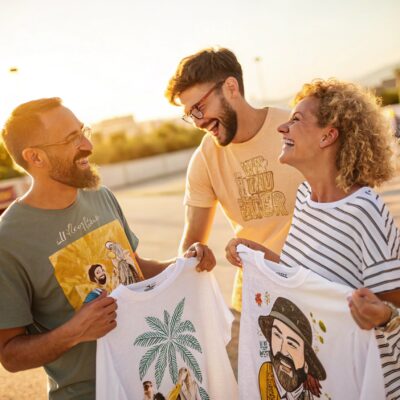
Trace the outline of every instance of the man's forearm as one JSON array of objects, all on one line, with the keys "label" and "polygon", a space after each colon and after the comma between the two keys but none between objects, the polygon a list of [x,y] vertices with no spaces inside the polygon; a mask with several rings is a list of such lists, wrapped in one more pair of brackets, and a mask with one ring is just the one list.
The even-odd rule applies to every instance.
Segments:
[{"label": "man's forearm", "polygon": [[158,261],[156,260],[138,258],[138,262],[141,270],[146,280],[147,279],[152,278],[160,273],[168,266],[176,261],[176,257],[169,260]]},{"label": "man's forearm", "polygon": [[71,348],[78,343],[78,339],[68,333],[68,329],[64,325],[49,332],[32,335],[22,334],[13,337],[4,345],[1,356],[1,362],[6,370],[12,372],[16,372],[28,369],[39,367],[54,361]]}]

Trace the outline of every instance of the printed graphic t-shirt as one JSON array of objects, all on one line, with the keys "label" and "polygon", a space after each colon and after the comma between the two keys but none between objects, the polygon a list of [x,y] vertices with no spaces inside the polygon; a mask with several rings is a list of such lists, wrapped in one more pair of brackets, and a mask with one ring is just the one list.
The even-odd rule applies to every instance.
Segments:
[{"label": "printed graphic t-shirt", "polygon": [[[299,172],[289,166],[281,164],[278,160],[282,147],[282,135],[277,131],[277,127],[289,119],[289,111],[276,108],[269,108],[265,122],[260,131],[251,140],[241,143],[232,143],[225,147],[216,145],[214,139],[209,135],[205,135],[202,142],[195,152],[189,165],[187,176],[185,199],[184,204],[197,207],[212,207],[219,202],[237,237],[243,237],[263,244],[275,252],[279,254],[286,238],[289,229],[294,207],[297,188],[303,179]],[[233,301],[233,307],[240,311],[241,271],[238,271],[235,285]]]},{"label": "printed graphic t-shirt", "polygon": [[196,259],[178,259],[176,263],[170,266],[160,274],[151,279],[127,286],[119,286],[111,295],[117,299],[118,306],[117,319],[117,328],[98,340],[97,349],[96,380],[96,400],[128,400],[145,398],[145,389],[152,388],[152,395],[160,394],[158,398],[173,400],[180,394],[182,400],[237,400],[237,385],[225,347],[230,340],[233,317],[225,304],[220,290],[212,273],[199,273],[194,269],[198,262]]},{"label": "printed graphic t-shirt", "polygon": [[243,306],[240,331],[239,356],[239,386],[241,399],[310,399],[318,397],[304,382],[308,374],[321,385],[320,393],[321,398],[355,400],[385,400],[383,377],[375,335],[373,331],[361,330],[352,319],[346,299],[351,290],[346,286],[331,282],[302,267],[290,268],[265,260],[262,252],[255,252],[240,244],[238,249],[243,265]]},{"label": "printed graphic t-shirt", "polygon": [[[139,241],[130,230],[115,198],[108,189],[102,188],[96,191],[79,190],[77,199],[73,205],[64,210],[47,210],[35,208],[16,202],[2,216],[0,222],[0,329],[27,327],[30,333],[45,332],[52,330],[67,322],[80,307],[90,291],[96,288],[104,288],[111,292],[118,284],[134,282],[136,278],[142,279],[142,275],[135,260],[135,250]],[[58,400],[73,399],[95,399],[95,342],[87,342],[75,346],[53,362],[44,366],[49,377],[50,399]]]}]

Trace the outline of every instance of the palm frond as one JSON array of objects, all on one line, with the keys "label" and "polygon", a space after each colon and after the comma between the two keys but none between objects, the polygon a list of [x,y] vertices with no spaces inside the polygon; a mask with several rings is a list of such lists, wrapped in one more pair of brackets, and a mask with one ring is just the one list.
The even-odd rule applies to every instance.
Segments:
[{"label": "palm frond", "polygon": [[161,345],[156,345],[149,349],[142,357],[139,364],[139,370],[140,380],[142,380],[151,365],[155,359],[160,350]]},{"label": "palm frond", "polygon": [[145,347],[149,347],[162,342],[168,340],[168,337],[164,334],[162,334],[158,332],[149,331],[142,334],[137,337],[134,342],[134,345]]},{"label": "palm frond", "polygon": [[178,327],[180,323],[181,318],[183,314],[183,313],[185,298],[183,298],[178,304],[175,309],[172,316],[170,325],[170,329],[171,335],[173,335],[176,327]]},{"label": "palm frond", "polygon": [[204,389],[201,387],[197,388],[199,389],[199,393],[200,393],[201,400],[210,400],[209,396],[205,389]]},{"label": "palm frond", "polygon": [[177,328],[174,333],[177,334],[179,334],[183,332],[194,332],[196,331],[194,326],[192,322],[188,320],[181,322]]},{"label": "palm frond", "polygon": [[156,362],[155,369],[155,374],[157,389],[160,387],[165,371],[167,363],[167,357],[168,343],[164,343],[166,344],[160,345],[160,349],[159,356]]},{"label": "palm frond", "polygon": [[[168,329],[169,329],[170,323],[170,317],[169,313],[165,310],[164,311],[164,324],[167,328]],[[169,331],[168,333],[170,333]]]},{"label": "palm frond", "polygon": [[181,345],[187,347],[189,347],[201,353],[202,353],[202,349],[199,342],[198,342],[197,338],[190,334],[181,334],[175,338],[175,341]]},{"label": "palm frond", "polygon": [[149,327],[156,331],[156,332],[163,333],[167,336],[168,336],[168,329],[159,318],[150,316],[145,318],[147,323]]},{"label": "palm frond", "polygon": [[169,343],[168,352],[168,363],[170,376],[173,383],[176,384],[178,380],[178,369],[176,355],[176,351],[173,343]]},{"label": "palm frond", "polygon": [[190,351],[180,344],[176,342],[175,341],[176,349],[179,353],[186,364],[192,371],[196,379],[201,383],[202,381],[202,375],[201,370],[197,361]]}]

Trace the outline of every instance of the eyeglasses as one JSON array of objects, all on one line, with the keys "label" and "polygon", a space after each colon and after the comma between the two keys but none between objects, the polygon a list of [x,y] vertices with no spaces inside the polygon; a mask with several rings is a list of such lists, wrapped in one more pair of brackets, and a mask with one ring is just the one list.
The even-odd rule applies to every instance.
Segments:
[{"label": "eyeglasses", "polygon": [[92,133],[92,129],[88,126],[83,126],[81,130],[78,132],[71,133],[67,138],[61,141],[53,143],[42,144],[33,146],[32,147],[42,148],[45,147],[62,145],[67,144],[72,144],[77,148],[80,146],[84,138],[90,140]]},{"label": "eyeglasses", "polygon": [[202,97],[199,101],[192,106],[188,113],[183,115],[182,118],[184,121],[190,124],[194,124],[195,123],[195,119],[201,119],[204,117],[204,113],[199,109],[199,106],[209,97],[212,92],[221,86],[225,81],[225,79],[218,82],[204,95]]}]

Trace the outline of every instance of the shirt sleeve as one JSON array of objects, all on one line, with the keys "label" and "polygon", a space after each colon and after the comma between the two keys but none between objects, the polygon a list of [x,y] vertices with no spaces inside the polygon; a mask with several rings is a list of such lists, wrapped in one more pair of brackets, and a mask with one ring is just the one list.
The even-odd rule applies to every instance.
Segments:
[{"label": "shirt sleeve", "polygon": [[375,204],[368,209],[363,210],[366,216],[366,227],[364,237],[364,260],[365,264],[364,275],[364,285],[374,292],[379,293],[400,289],[400,231],[396,226],[394,220],[387,207],[377,195]]},{"label": "shirt sleeve", "polygon": [[206,208],[214,206],[217,198],[212,186],[210,178],[210,173],[200,147],[198,147],[194,153],[189,164],[186,179],[186,187],[184,200],[184,204],[186,205]]},{"label": "shirt sleeve", "polygon": [[0,329],[7,329],[27,326],[33,323],[33,317],[31,311],[32,290],[28,279],[23,268],[19,265],[18,261],[4,250],[0,248]]}]

